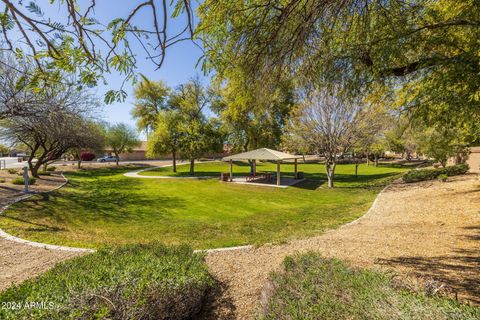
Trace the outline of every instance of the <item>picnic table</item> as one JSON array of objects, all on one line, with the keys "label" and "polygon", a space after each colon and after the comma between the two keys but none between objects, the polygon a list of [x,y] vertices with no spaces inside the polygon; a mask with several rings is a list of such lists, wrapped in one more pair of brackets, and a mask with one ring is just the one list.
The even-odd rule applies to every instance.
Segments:
[{"label": "picnic table", "polygon": [[251,174],[247,176],[246,177],[246,181],[249,182],[258,181],[262,180],[271,181],[272,179],[272,174],[270,173],[264,173],[260,174]]}]

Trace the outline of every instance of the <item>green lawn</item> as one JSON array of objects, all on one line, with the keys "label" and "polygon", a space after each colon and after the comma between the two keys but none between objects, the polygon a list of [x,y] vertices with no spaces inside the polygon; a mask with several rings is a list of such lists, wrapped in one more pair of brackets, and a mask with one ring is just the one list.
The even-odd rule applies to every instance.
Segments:
[{"label": "green lawn", "polygon": [[[310,236],[353,220],[363,214],[369,207],[382,186],[402,173],[407,168],[386,166],[374,167],[361,166],[359,171],[360,177],[354,178],[354,165],[342,165],[338,167],[337,188],[330,190],[324,186],[324,166],[319,164],[300,164],[299,170],[304,171],[308,180],[295,186],[284,189],[238,185],[220,182],[216,179],[199,180],[151,179],[139,179],[124,177],[123,173],[136,168],[116,168],[81,171],[67,174],[70,182],[67,186],[53,193],[36,196],[27,201],[14,205],[0,217],[0,228],[14,235],[36,241],[64,245],[88,247],[99,247],[104,245],[159,241],[169,244],[188,243],[195,248],[208,248],[282,241],[289,238]],[[222,163],[206,163],[195,165],[199,175],[216,175],[229,166]],[[273,170],[274,164],[258,165],[258,170]],[[248,172],[248,166],[235,166],[235,172]],[[292,173],[293,165],[282,165],[282,171]],[[144,174],[161,174],[170,169],[161,169]],[[181,175],[189,166],[178,166]]]}]

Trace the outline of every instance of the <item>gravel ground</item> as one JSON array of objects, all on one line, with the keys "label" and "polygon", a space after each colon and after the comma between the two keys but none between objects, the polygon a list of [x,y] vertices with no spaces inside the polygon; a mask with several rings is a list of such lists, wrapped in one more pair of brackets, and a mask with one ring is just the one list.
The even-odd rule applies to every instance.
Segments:
[{"label": "gravel ground", "polygon": [[[58,262],[76,256],[82,253],[76,253],[39,248],[6,240],[0,238],[0,291],[14,284],[44,272],[55,265]],[[7,178],[7,183],[0,184],[0,208],[10,203],[21,194],[23,187],[8,183],[8,180],[14,175],[10,175],[5,171],[0,171],[0,176]],[[62,184],[64,180],[60,175],[53,175],[51,176],[42,176],[42,179],[37,179],[36,184],[30,187],[31,191],[38,192],[42,192],[50,190]]]},{"label": "gravel ground", "polygon": [[209,317],[215,319],[250,319],[254,317],[261,292],[270,272],[278,268],[285,256],[298,252],[313,250],[322,252],[326,256],[335,256],[349,261],[355,266],[393,269],[399,274],[424,279],[433,279],[445,283],[457,294],[459,299],[468,303],[480,303],[480,176],[473,175],[451,178],[449,182],[430,182],[410,184],[396,183],[379,195],[376,205],[368,214],[355,222],[312,238],[295,241],[282,245],[272,245],[251,249],[210,253],[207,257],[207,263],[216,277],[221,283],[221,299],[214,302],[209,311]]}]

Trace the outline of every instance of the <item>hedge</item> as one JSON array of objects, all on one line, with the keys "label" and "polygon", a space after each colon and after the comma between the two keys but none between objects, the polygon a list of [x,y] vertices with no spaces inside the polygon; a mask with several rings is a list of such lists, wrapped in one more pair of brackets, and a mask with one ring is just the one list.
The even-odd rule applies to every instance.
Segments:
[{"label": "hedge", "polygon": [[[214,281],[208,271],[203,254],[195,253],[187,246],[178,246],[168,247],[157,243],[145,244],[128,245],[124,247],[105,249],[61,263],[37,278],[26,281],[19,285],[0,293],[0,301],[9,303],[13,306],[21,306],[16,310],[0,308],[0,319],[189,319],[200,311],[206,294],[214,285]],[[31,303],[37,304],[32,308]]]},{"label": "hedge", "polygon": [[432,169],[416,169],[408,171],[403,177],[403,181],[408,183],[413,182],[424,181],[429,180],[433,180],[437,178],[443,174],[448,176],[452,176],[464,174],[468,172],[469,168],[468,164],[459,164],[461,165],[449,166],[444,168]]},{"label": "hedge", "polygon": [[467,305],[463,305],[452,299],[434,294],[432,290],[421,288],[415,291],[409,290],[390,274],[366,269],[353,268],[341,260],[323,258],[320,254],[311,252],[288,257],[284,260],[282,269],[271,274],[269,281],[264,288],[261,298],[258,319],[263,320],[348,319],[356,320],[371,319],[381,320],[420,319],[480,319],[480,308]]}]

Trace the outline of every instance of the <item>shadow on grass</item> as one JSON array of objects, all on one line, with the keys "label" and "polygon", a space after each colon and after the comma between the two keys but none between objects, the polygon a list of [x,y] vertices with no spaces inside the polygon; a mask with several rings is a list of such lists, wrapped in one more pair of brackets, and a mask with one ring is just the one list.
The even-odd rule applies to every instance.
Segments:
[{"label": "shadow on grass", "polygon": [[402,256],[389,259],[379,259],[376,263],[392,267],[407,267],[412,270],[415,275],[434,279],[447,285],[456,292],[467,296],[466,300],[479,304],[480,302],[480,279],[479,275],[480,265],[480,226],[471,226],[463,228],[470,232],[460,237],[470,242],[472,249],[456,249],[453,254],[432,257],[414,256]]},{"label": "shadow on grass", "polygon": [[308,179],[304,181],[303,181],[292,186],[289,186],[292,188],[296,188],[310,190],[315,190],[317,189],[326,183],[326,180],[322,180],[316,179],[317,180],[312,179]]},{"label": "shadow on grass", "polygon": [[[168,218],[169,211],[173,208],[184,208],[184,201],[176,196],[169,196],[157,195],[146,192],[144,182],[138,179],[119,178],[121,179],[93,179],[86,182],[82,179],[71,179],[66,188],[54,192],[37,195],[19,204],[21,207],[15,210],[15,215],[24,222],[34,224],[37,219],[47,219],[59,224],[69,224],[73,222],[87,223],[96,221],[118,223],[127,223],[139,219]],[[28,212],[28,219],[21,213]],[[83,177],[92,173],[80,173]],[[152,207],[152,202],[159,205]],[[100,177],[105,173],[100,172]]]},{"label": "shadow on grass", "polygon": [[56,227],[57,226],[52,226],[45,224],[38,223],[24,219],[7,215],[3,215],[2,217],[7,220],[11,220],[19,222],[28,224],[29,225],[36,226],[34,227],[26,227],[25,230],[31,232],[55,232],[64,231],[67,229]]}]

